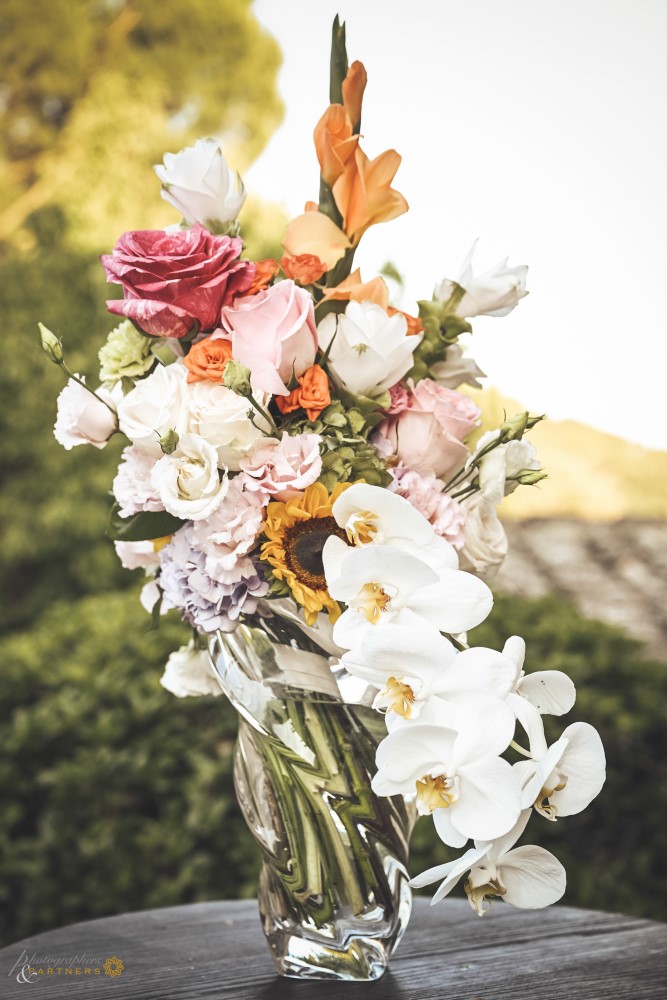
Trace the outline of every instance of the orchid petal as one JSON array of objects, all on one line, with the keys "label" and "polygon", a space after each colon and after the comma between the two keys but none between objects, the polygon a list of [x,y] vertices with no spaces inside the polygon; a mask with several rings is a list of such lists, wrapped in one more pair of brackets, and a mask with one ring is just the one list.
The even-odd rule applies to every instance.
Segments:
[{"label": "orchid petal", "polygon": [[533,909],[547,906],[556,902],[563,896],[566,886],[566,873],[561,863],[548,851],[538,846],[526,845],[513,850],[503,857],[499,866],[501,880],[506,890],[503,897],[506,902],[516,907]]}]

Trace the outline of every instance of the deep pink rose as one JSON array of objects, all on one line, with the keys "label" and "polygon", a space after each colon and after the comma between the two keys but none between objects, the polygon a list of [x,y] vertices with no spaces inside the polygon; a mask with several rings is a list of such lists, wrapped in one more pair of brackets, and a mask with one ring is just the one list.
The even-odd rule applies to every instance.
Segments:
[{"label": "deep pink rose", "polygon": [[480,410],[468,397],[454,390],[446,388],[427,378],[415,384],[409,381],[410,395],[410,407],[397,414],[388,416],[378,427],[374,441],[381,455],[385,456],[389,454],[397,456],[401,465],[422,474],[431,474],[439,478],[447,478],[463,466],[470,453],[462,441],[479,424]]},{"label": "deep pink rose", "polygon": [[257,294],[240,299],[222,311],[221,325],[231,339],[233,359],[250,369],[252,386],[275,395],[288,395],[288,385],[293,373],[297,378],[313,365],[318,345],[312,298],[308,292],[296,286],[292,280],[283,280]]},{"label": "deep pink rose", "polygon": [[222,308],[249,288],[254,278],[255,263],[238,260],[242,247],[242,239],[212,235],[199,223],[189,229],[172,232],[150,230],[127,232],[119,240],[112,253],[101,258],[109,282],[122,284],[125,299],[107,301],[109,311],[133,320],[144,332],[155,336],[182,338],[198,323],[201,331],[211,330],[218,325]]}]

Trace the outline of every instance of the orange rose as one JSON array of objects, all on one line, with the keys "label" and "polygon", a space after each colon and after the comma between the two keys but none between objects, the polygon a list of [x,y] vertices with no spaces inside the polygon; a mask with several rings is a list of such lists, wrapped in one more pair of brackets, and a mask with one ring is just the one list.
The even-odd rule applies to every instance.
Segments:
[{"label": "orange rose", "polygon": [[419,318],[390,306],[385,309],[389,315],[394,315],[399,312],[403,315],[407,322],[407,335],[416,335],[420,333],[425,329],[420,318]]},{"label": "orange rose", "polygon": [[323,295],[324,299],[352,301],[371,301],[388,311],[389,290],[383,278],[379,276],[368,282],[362,282],[360,269],[358,268],[338,285],[324,290]]},{"label": "orange rose", "polygon": [[203,380],[222,382],[227,362],[232,356],[232,347],[229,341],[221,339],[214,339],[210,336],[191,347],[189,352],[184,359],[184,363],[188,370],[187,383]]},{"label": "orange rose", "polygon": [[336,204],[343,218],[343,229],[353,245],[357,244],[366,230],[370,225],[396,218],[409,209],[404,197],[390,186],[401,161],[400,155],[394,150],[387,150],[371,162],[359,147],[347,162],[343,172],[334,183],[333,192]]},{"label": "orange rose", "polygon": [[341,104],[331,104],[324,113],[316,125],[314,132],[314,142],[322,176],[326,183],[331,187],[342,173],[346,163],[353,156],[359,140],[358,135],[353,135],[352,123],[346,110]]},{"label": "orange rose", "polygon": [[280,269],[277,261],[271,258],[267,258],[256,262],[256,271],[254,280],[246,292],[243,292],[244,296],[253,295],[267,288]]},{"label": "orange rose", "polygon": [[286,277],[293,280],[298,281],[303,285],[312,283],[322,276],[327,270],[326,265],[321,261],[319,257],[313,254],[299,254],[294,256],[286,255],[281,258],[280,265]]},{"label": "orange rose", "polygon": [[318,414],[328,406],[331,401],[328,378],[321,366],[314,364],[298,379],[299,387],[291,392],[288,396],[276,396],[275,401],[280,411],[285,415],[301,408],[305,410],[310,421],[317,419]]}]

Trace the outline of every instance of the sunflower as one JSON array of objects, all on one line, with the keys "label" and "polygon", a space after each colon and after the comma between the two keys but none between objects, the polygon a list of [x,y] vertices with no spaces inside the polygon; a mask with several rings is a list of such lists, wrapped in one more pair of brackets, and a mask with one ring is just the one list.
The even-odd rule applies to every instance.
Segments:
[{"label": "sunflower", "polygon": [[273,575],[289,587],[296,602],[304,607],[307,624],[314,625],[319,611],[326,610],[334,623],[341,614],[340,606],[328,594],[322,559],[322,550],[327,539],[334,534],[347,542],[345,531],[338,526],[332,514],[332,505],[352,483],[338,484],[330,495],[322,483],[315,483],[297,496],[284,502],[270,502],[267,509],[265,533],[267,539],[261,547],[261,558],[271,564]]}]

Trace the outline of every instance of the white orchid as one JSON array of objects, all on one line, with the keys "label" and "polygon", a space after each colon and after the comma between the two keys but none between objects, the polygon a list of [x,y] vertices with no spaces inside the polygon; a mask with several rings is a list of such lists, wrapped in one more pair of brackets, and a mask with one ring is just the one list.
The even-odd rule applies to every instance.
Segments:
[{"label": "white orchid", "polygon": [[246,193],[240,177],[232,175],[219,145],[214,139],[198,139],[193,146],[184,148],[176,154],[165,153],[163,164],[153,167],[162,185],[162,197],[182,213],[186,221],[191,225],[199,222],[210,230],[215,231],[236,219],[245,201]]},{"label": "white orchid", "polygon": [[478,706],[463,718],[458,729],[417,722],[391,732],[379,745],[376,757],[378,771],[371,784],[377,795],[416,795],[418,813],[432,814],[436,830],[443,842],[453,847],[462,847],[469,838],[490,840],[503,835],[515,825],[520,811],[520,787],[512,767],[498,755],[507,748],[513,734],[513,724],[495,700]]},{"label": "white orchid", "polygon": [[512,691],[507,700],[531,741],[541,746],[540,740],[543,740],[543,729],[540,716],[544,714],[559,716],[571,711],[576,699],[576,689],[571,679],[563,672],[555,670],[537,671],[526,674],[523,668],[525,656],[525,642],[520,636],[512,636],[506,642],[503,649],[503,655],[515,665],[515,678]]},{"label": "white orchid", "polygon": [[444,718],[445,705],[466,709],[474,698],[485,700],[492,696],[503,701],[512,689],[515,681],[515,668],[512,661],[494,650],[478,647],[458,652],[452,644],[439,633],[398,626],[368,631],[359,645],[342,657],[342,662],[348,672],[381,689],[374,700],[373,707],[388,713],[387,724],[391,725],[389,715],[409,720],[417,719],[428,705],[433,706],[433,721]]},{"label": "white orchid", "polygon": [[337,382],[350,393],[376,398],[401,379],[413,365],[413,353],[421,341],[423,334],[407,335],[407,322],[401,312],[390,317],[383,308],[375,303],[351,301],[343,314],[326,316],[318,326],[319,345],[322,351],[329,351],[328,368]]},{"label": "white orchid", "polygon": [[332,514],[340,528],[344,529],[351,546],[383,545],[408,552],[417,556],[439,573],[443,569],[458,569],[458,556],[455,549],[435,532],[429,521],[406,499],[384,488],[357,482],[343,492],[332,507]]},{"label": "white orchid", "polygon": [[480,315],[502,317],[512,311],[521,299],[527,295],[526,282],[528,268],[525,264],[512,268],[507,266],[507,257],[475,278],[473,274],[472,262],[477,242],[475,240],[463,262],[459,276],[455,282],[446,278],[435,288],[434,297],[443,302],[453,301],[455,315],[470,318]]},{"label": "white orchid", "polygon": [[530,759],[516,763],[514,768],[522,787],[522,808],[534,807],[540,814],[551,821],[582,812],[599,793],[605,781],[605,754],[599,734],[590,724],[577,722],[566,728],[559,740],[548,747],[542,728],[533,727],[530,736]]},{"label": "white orchid", "polygon": [[327,539],[323,551],[323,562],[327,588],[331,597],[346,604],[347,609],[334,625],[334,641],[343,648],[350,649],[356,646],[365,632],[372,628],[385,626],[389,623],[436,630],[456,634],[473,627],[486,618],[493,604],[491,592],[483,582],[470,575],[454,569],[442,569],[439,573],[421,559],[402,550],[382,545],[369,545],[352,549],[340,538],[332,536]]},{"label": "white orchid", "polygon": [[551,853],[540,847],[528,845],[512,849],[524,830],[530,815],[530,810],[524,810],[512,830],[499,839],[490,842],[478,841],[461,857],[449,863],[436,866],[413,878],[410,884],[417,889],[443,879],[431,902],[433,906],[450,893],[464,873],[470,872],[465,888],[471,907],[482,917],[489,910],[493,897],[499,897],[514,907],[533,909],[550,905],[562,898],[566,885],[566,875],[563,866]]}]

